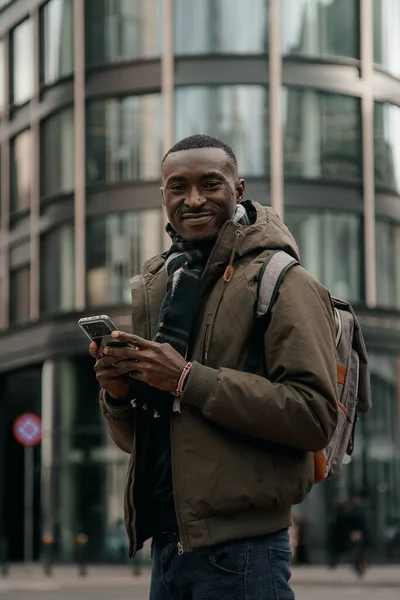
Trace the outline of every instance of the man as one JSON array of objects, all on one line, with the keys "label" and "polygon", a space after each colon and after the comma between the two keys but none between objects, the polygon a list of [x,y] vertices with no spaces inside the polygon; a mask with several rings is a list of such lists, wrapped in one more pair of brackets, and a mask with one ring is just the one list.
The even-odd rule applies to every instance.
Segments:
[{"label": "man", "polygon": [[299,266],[290,270],[283,281],[265,333],[264,356],[257,374],[244,371],[251,336],[259,270],[270,253],[278,247],[298,258],[295,242],[274,211],[251,201],[243,201],[245,181],[239,178],[234,152],[220,140],[196,134],[174,145],[162,162],[162,198],[169,219],[168,232],[173,240],[170,251],[147,262],[141,275],[132,279],[133,333],[113,332],[114,339],[130,344],[128,348],[108,347],[102,352],[92,343],[90,352],[97,358],[95,371],[102,388],[100,403],[112,438],[121,449],[131,454],[125,500],[126,523],[132,556],[152,536],[153,565],[150,600],[185,599],[291,599],[295,597],[289,585],[291,557],[288,532],[292,505],[302,501],[311,488],[314,474],[313,452],[326,448],[337,423],[337,393],[333,309],[328,291]]}]

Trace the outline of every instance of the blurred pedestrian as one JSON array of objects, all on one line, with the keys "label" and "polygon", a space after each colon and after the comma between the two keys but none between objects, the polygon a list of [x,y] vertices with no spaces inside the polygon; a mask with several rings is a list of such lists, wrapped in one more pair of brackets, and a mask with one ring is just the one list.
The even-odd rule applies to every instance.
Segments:
[{"label": "blurred pedestrian", "polygon": [[313,484],[314,464],[313,452],[327,447],[337,423],[337,382],[334,317],[329,293],[300,266],[289,270],[282,282],[265,329],[256,332],[261,341],[260,366],[255,374],[246,367],[254,326],[254,315],[259,270],[274,250],[283,249],[295,259],[299,256],[294,240],[273,209],[244,199],[245,183],[238,175],[237,160],[231,148],[215,138],[196,134],[177,143],[162,160],[162,197],[169,221],[167,230],[172,242],[169,251],[146,262],[142,274],[132,279],[133,333],[113,332],[113,338],[129,346],[99,348],[93,343],[89,352],[96,358],[95,372],[102,387],[100,404],[115,444],[131,455],[125,500],[126,525],[132,555],[152,536],[153,565],[150,600],[174,598],[223,599],[295,598],[290,586],[290,557],[289,532],[292,504],[302,501]]}]

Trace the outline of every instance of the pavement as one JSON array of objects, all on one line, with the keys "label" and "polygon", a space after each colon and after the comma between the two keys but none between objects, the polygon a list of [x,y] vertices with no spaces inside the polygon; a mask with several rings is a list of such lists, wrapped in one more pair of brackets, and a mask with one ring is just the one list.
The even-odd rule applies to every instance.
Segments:
[{"label": "pavement", "polygon": [[[148,600],[150,574],[148,569],[144,569],[139,576],[135,576],[131,567],[90,566],[85,577],[78,576],[77,568],[73,566],[55,566],[52,576],[46,577],[39,566],[35,565],[28,567],[17,565],[11,565],[8,576],[0,578],[0,600],[138,600]],[[373,567],[361,581],[350,568],[342,567],[335,570],[329,570],[324,567],[293,567],[292,584],[296,594],[296,600],[337,600],[338,596],[343,600],[400,600],[400,565],[391,567]]]}]

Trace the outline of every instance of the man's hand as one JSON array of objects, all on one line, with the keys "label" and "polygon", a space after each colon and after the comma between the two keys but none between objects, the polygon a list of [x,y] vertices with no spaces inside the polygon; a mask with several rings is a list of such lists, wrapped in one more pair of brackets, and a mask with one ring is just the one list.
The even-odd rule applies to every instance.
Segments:
[{"label": "man's hand", "polygon": [[127,374],[127,371],[116,362],[115,358],[104,356],[96,343],[92,342],[89,347],[89,352],[96,360],[94,368],[96,374],[96,378],[99,382],[102,388],[114,399],[124,399],[129,396],[133,386],[133,382]]},{"label": "man's hand", "polygon": [[155,387],[163,391],[174,393],[177,387],[178,381],[184,367],[187,361],[169,344],[161,344],[153,341],[149,341],[127,333],[117,331],[112,333],[112,337],[117,340],[129,344],[129,347],[124,348],[118,347],[105,347],[103,352],[106,357],[104,360],[109,360],[111,364],[115,364],[115,369],[120,373],[128,373],[132,379],[146,382],[151,386]]}]

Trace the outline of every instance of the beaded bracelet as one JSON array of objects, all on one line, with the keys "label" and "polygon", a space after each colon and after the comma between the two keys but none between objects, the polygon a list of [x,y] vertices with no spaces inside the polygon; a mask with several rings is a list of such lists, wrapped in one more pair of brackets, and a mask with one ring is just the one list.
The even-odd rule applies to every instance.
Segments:
[{"label": "beaded bracelet", "polygon": [[192,362],[188,362],[184,367],[178,381],[177,387],[175,392],[175,396],[179,398],[182,396],[186,382],[192,366]]}]

